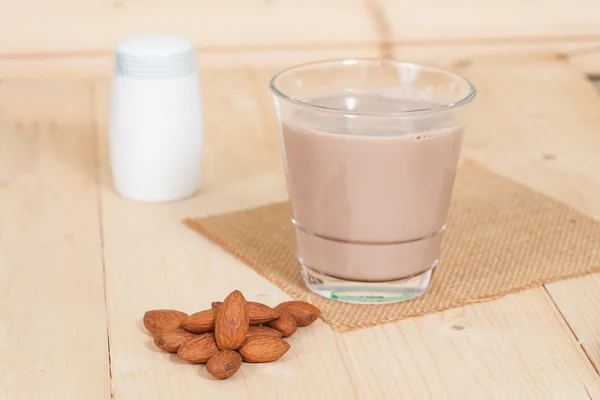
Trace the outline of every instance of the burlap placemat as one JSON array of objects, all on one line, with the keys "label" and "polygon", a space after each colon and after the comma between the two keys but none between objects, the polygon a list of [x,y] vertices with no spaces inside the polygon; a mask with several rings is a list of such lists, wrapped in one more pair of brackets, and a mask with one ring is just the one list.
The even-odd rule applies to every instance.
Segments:
[{"label": "burlap placemat", "polygon": [[421,315],[494,298],[545,283],[581,275],[600,270],[600,223],[562,204],[512,181],[501,177],[471,162],[465,162],[459,169],[457,176],[440,263],[434,272],[430,291],[417,299],[400,303],[384,305],[354,305],[326,299],[309,292],[303,284],[295,255],[295,242],[288,203],[273,204],[258,208],[198,219],[187,219],[185,223],[220,245],[296,299],[308,300],[321,308],[323,320],[340,332],[398,320],[405,317]]}]

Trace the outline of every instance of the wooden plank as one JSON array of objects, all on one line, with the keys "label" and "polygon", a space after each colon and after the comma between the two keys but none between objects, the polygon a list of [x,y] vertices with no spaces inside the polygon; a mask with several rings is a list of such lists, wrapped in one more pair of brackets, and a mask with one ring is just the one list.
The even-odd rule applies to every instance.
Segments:
[{"label": "wooden plank", "polygon": [[[600,148],[600,138],[598,134],[600,123],[598,112],[600,105],[598,93],[590,82],[563,63],[534,63],[523,69],[530,78],[524,85],[505,87],[508,82],[505,75],[508,65],[501,63],[495,66],[489,65],[486,74],[493,76],[497,83],[494,87],[501,88],[520,99],[526,99],[528,106],[512,104],[506,115],[481,114],[476,104],[473,114],[479,116],[475,122],[481,131],[487,126],[503,126],[502,136],[492,132],[483,140],[466,141],[467,152],[481,161],[502,170],[506,174],[564,202],[595,218],[600,218],[600,206],[596,200],[600,192],[600,186],[597,175],[599,165],[597,155]],[[547,286],[550,293],[582,344],[597,366],[600,359],[600,352],[596,344],[597,314],[593,310],[599,287],[598,274],[553,284]],[[482,86],[480,96],[486,96],[492,86]],[[511,154],[511,163],[506,162],[506,154]],[[525,124],[529,125],[529,129],[518,129]]]},{"label": "wooden plank", "polygon": [[568,3],[560,0],[547,0],[542,2],[516,0],[494,1],[458,0],[451,2],[440,0],[429,0],[409,3],[386,0],[333,0],[326,2],[311,0],[296,2],[277,0],[254,0],[210,2],[183,0],[152,0],[143,2],[130,0],[89,0],[85,2],[73,0],[61,0],[59,4],[31,0],[20,2],[5,2],[0,7],[0,54],[5,56],[67,54],[83,52],[87,55],[101,53],[108,56],[120,39],[130,35],[157,31],[184,34],[190,37],[199,49],[226,50],[249,48],[280,50],[296,49],[323,45],[330,48],[361,44],[379,44],[381,40],[401,44],[435,43],[440,44],[462,43],[484,40],[509,40],[548,41],[598,40],[600,36],[600,10],[595,0],[574,0]]},{"label": "wooden plank", "polygon": [[566,39],[570,37],[588,37],[597,35],[600,10],[594,0],[585,0],[569,4],[559,0],[545,0],[543,4],[533,1],[510,0],[501,2],[491,1],[463,0],[444,2],[437,0],[423,0],[413,4],[391,0],[377,0],[381,13],[380,24],[386,24],[387,37],[393,41],[430,40],[445,38],[449,41],[462,40],[475,42],[491,38],[500,39],[509,39],[546,40],[550,38]]},{"label": "wooden plank", "polygon": [[95,167],[94,138],[90,116],[90,96],[88,85],[65,82],[7,82],[0,85],[0,338],[0,399],[105,399],[110,397],[106,321]]},{"label": "wooden plank", "polygon": [[[600,163],[598,156],[600,152],[600,97],[594,84],[565,63],[529,60],[528,65],[518,67],[497,60],[484,66],[468,68],[465,72],[479,84],[480,97],[473,107],[471,129],[485,133],[479,136],[470,135],[465,145],[467,154],[476,158],[484,164],[566,203],[580,211],[596,218],[600,218],[600,178],[598,174]],[[596,274],[547,285],[547,289],[595,366],[600,365],[600,348],[597,334],[600,327],[600,274]],[[522,78],[522,83],[514,86],[510,76],[518,73]],[[501,112],[487,111],[483,102],[496,105]],[[514,102],[502,100],[512,98],[520,100]],[[510,153],[510,163],[506,159]]]},{"label": "wooden plank", "polygon": [[597,41],[593,42],[585,41],[548,41],[536,42],[524,40],[520,41],[472,42],[460,44],[428,45],[395,45],[392,50],[393,58],[442,67],[443,68],[453,68],[477,60],[483,60],[500,56],[509,57],[520,57],[531,56],[540,58],[566,60],[579,71],[588,75],[600,75],[600,47],[596,46]]},{"label": "wooden plank", "polygon": [[[111,2],[96,0],[87,3],[71,2],[68,14],[55,8],[40,12],[21,9],[0,14],[0,54],[36,54],[84,52],[110,52],[123,37],[148,32],[169,32],[187,35],[197,47],[230,48],[274,46],[284,49],[289,45],[304,46],[311,43],[350,43],[375,42],[377,37],[375,28],[366,14],[362,0],[336,0],[324,3],[313,0],[298,2],[251,0],[238,1],[204,2],[184,0],[122,1]],[[10,40],[2,35],[12,35]]]},{"label": "wooden plank", "polygon": [[600,151],[600,138],[598,131],[600,124],[600,98],[594,84],[566,62],[549,58],[529,57],[493,57],[473,63],[461,72],[472,79],[478,89],[478,96],[469,110],[470,121],[463,149],[463,156],[473,158],[489,168],[570,205],[586,214],[600,218],[600,203],[596,201],[600,194],[597,172],[600,168],[600,159],[596,156]]},{"label": "wooden plank", "polygon": [[[229,52],[197,51],[196,61],[199,67],[208,68],[220,68],[225,69],[238,67],[242,65],[250,67],[271,67],[275,65],[281,68],[300,63],[322,59],[356,57],[379,57],[381,53],[377,44],[360,46],[313,48],[294,50],[272,50],[240,49]],[[112,54],[108,55],[87,55],[83,54],[63,57],[34,57],[0,58],[0,79],[81,79],[86,80],[104,78],[112,75],[114,58]]]},{"label": "wooden plank", "polygon": [[597,371],[600,370],[600,339],[598,333],[600,325],[600,307],[598,306],[600,299],[600,273],[586,276],[565,281],[554,283],[546,286],[548,291],[572,329],[580,344],[586,352]]},{"label": "wooden plank", "polygon": [[[276,123],[266,83],[276,68],[241,68],[224,70],[202,70],[206,137],[202,193],[191,199],[171,204],[143,205],[118,197],[111,187],[106,150],[106,119],[97,117],[102,175],[102,195],[107,291],[113,379],[116,397],[131,398],[213,398],[218,395],[258,398],[501,398],[530,397],[587,399],[600,396],[600,379],[542,287],[489,302],[345,334],[335,333],[321,321],[291,338],[292,350],[281,361],[271,365],[244,365],[242,371],[227,382],[210,381],[202,367],[188,365],[156,350],[138,322],[145,310],[168,306],[193,313],[234,289],[241,289],[249,298],[273,304],[287,297],[281,291],[216,246],[180,225],[179,219],[243,208],[287,198]],[[479,142],[502,135],[504,125],[485,124],[484,116],[508,119],[520,133],[534,136],[537,126],[520,126],[512,114],[521,108],[531,111],[530,99],[519,91],[516,97],[507,88],[522,87],[536,88],[529,75],[545,70],[536,64],[550,65],[550,71],[571,71],[560,62],[527,60],[523,69],[506,60],[502,86],[493,85],[501,67],[488,77],[488,64],[475,62],[467,71],[487,93],[478,103],[467,143],[468,152],[482,159],[485,153],[477,151]],[[105,79],[97,84],[97,116],[107,115],[108,83]],[[569,92],[568,80],[554,81],[558,92]],[[490,165],[504,172],[493,147]],[[570,102],[566,96],[560,100],[565,107]]]},{"label": "wooden plank", "polygon": [[[540,43],[524,42],[504,42],[452,44],[406,44],[392,46],[390,56],[401,60],[448,68],[467,63],[473,60],[501,55],[516,56],[533,55],[546,58],[568,59],[570,63],[584,73],[600,76],[600,48],[596,49],[592,42],[584,41],[549,41]],[[368,44],[359,46],[318,47],[284,50],[240,49],[229,51],[197,51],[197,64],[203,68],[219,68],[226,69],[240,66],[260,68],[284,67],[296,64],[323,59],[357,57],[381,57],[385,53],[378,44]],[[83,54],[61,57],[34,57],[20,56],[16,58],[0,58],[0,79],[96,79],[110,76],[113,69],[113,56],[108,54],[104,55],[89,55]]]},{"label": "wooden plank", "polygon": [[600,397],[600,380],[574,339],[560,315],[542,288],[537,288],[489,302],[454,309],[444,312],[384,325],[371,329],[338,335],[347,368],[351,370],[360,398],[419,399],[498,399],[502,398],[587,399]]}]

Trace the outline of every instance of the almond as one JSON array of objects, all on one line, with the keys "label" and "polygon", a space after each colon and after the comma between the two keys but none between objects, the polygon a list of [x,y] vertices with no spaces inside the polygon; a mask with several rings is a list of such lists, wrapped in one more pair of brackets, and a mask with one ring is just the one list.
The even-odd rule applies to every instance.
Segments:
[{"label": "almond", "polygon": [[173,353],[177,352],[180,347],[187,342],[197,337],[198,335],[187,331],[182,328],[178,328],[171,331],[165,331],[158,334],[154,337],[154,341],[157,347],[165,351]]},{"label": "almond", "polygon": [[271,337],[280,338],[282,337],[282,333],[279,331],[275,329],[265,326],[250,326],[247,335],[247,337],[256,336],[267,336]]},{"label": "almond", "polygon": [[144,314],[143,323],[147,330],[154,336],[155,336],[165,331],[171,331],[181,326],[182,323],[189,315],[181,311],[164,309],[162,310],[156,310],[148,311]]},{"label": "almond", "polygon": [[312,304],[306,302],[300,301],[290,301],[279,304],[275,309],[278,311],[281,310],[287,311],[295,319],[298,326],[303,327],[307,326],[311,324],[319,318],[320,314],[320,310]]},{"label": "almond", "polygon": [[248,338],[239,349],[239,351],[244,361],[252,363],[263,363],[275,361],[286,353],[290,347],[290,344],[281,339],[272,337],[262,336],[254,336]]},{"label": "almond", "polygon": [[238,371],[242,363],[242,357],[237,352],[230,350],[220,350],[218,353],[211,357],[207,364],[207,371],[212,375],[219,379],[225,379],[230,377]]},{"label": "almond", "polygon": [[[264,304],[257,302],[248,302],[249,308],[249,324],[254,325],[263,324],[273,320],[279,317],[278,313],[274,309]],[[210,306],[214,309],[218,307],[223,303],[219,302],[212,302]]]},{"label": "almond", "polygon": [[198,336],[182,345],[177,352],[178,357],[186,361],[193,363],[205,363],[214,355],[219,352],[219,350],[216,345],[215,338],[213,333],[206,333]]},{"label": "almond", "polygon": [[216,309],[215,330],[215,336],[218,348],[221,350],[236,350],[243,344],[246,339],[249,326],[249,307],[247,302],[241,292],[236,290],[226,297],[222,305]]},{"label": "almond", "polygon": [[283,337],[288,337],[292,335],[296,332],[298,326],[296,320],[289,313],[282,309],[277,311],[281,317],[266,324],[266,325],[281,332]]},{"label": "almond", "polygon": [[201,311],[193,314],[184,320],[182,326],[189,331],[196,333],[205,333],[214,331],[215,325],[215,309],[209,309],[207,310]]},{"label": "almond", "polygon": [[264,304],[256,302],[249,302],[249,318],[250,324],[263,324],[271,321],[278,318],[279,314],[275,310],[268,306]]}]

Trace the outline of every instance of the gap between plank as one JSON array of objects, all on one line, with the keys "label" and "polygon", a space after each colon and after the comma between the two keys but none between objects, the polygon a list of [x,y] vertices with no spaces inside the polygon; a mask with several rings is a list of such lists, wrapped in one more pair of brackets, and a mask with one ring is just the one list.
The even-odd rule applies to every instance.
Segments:
[{"label": "gap between plank", "polygon": [[[582,42],[589,42],[593,45],[597,45],[600,41],[600,35],[582,35],[535,37],[494,37],[470,38],[418,39],[401,40],[392,38],[389,31],[390,36],[387,40],[358,42],[327,42],[301,43],[265,44],[223,45],[195,45],[196,54],[228,54],[242,52],[258,52],[340,49],[353,48],[369,48],[383,44],[390,47],[402,45],[411,46],[431,46],[456,45],[460,46],[481,45],[505,45],[514,44],[519,45]],[[114,49],[98,49],[96,50],[70,50],[23,53],[0,53],[0,61],[11,60],[38,60],[43,59],[96,58],[114,56]],[[368,2],[377,0],[364,0]],[[385,13],[381,12],[385,18]],[[373,9],[368,11],[372,13]]]},{"label": "gap between plank", "polygon": [[[570,324],[568,320],[558,305],[555,301],[545,285],[542,285],[547,295],[559,314],[562,319],[565,323],[573,336],[582,350],[588,360],[591,364],[597,374],[600,376],[600,371],[598,367],[594,362],[587,351],[584,345],[580,342],[579,338]],[[585,389],[585,384],[584,387]],[[586,390],[587,392],[587,387]]]},{"label": "gap between plank", "polygon": [[94,82],[88,82],[88,88],[90,99],[90,116],[92,127],[94,164],[96,184],[97,212],[99,227],[99,232],[103,283],[103,287],[105,307],[105,315],[107,346],[109,374],[109,380],[111,399],[113,399],[114,395],[112,383],[112,365],[110,343],[108,308],[107,294],[106,267],[104,251],[103,207],[102,203],[101,188],[100,162],[99,151],[99,137],[98,130],[95,91]]},{"label": "gap between plank", "polygon": [[382,58],[390,59],[394,58],[394,46],[392,38],[391,24],[387,17],[385,12],[380,5],[377,0],[365,0],[365,5],[372,21],[375,25],[379,33],[379,46]]}]

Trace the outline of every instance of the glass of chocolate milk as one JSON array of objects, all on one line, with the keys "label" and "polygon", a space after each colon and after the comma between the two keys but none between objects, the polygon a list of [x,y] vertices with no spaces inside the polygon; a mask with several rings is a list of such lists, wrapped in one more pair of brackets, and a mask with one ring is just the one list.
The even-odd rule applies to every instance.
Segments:
[{"label": "glass of chocolate milk", "polygon": [[475,88],[467,78],[440,69],[390,60],[368,59],[347,59],[310,63],[289,68],[274,76],[270,84],[278,115],[298,259],[304,281],[311,291],[328,298],[355,303],[383,303],[407,300],[423,294],[429,286],[432,274],[438,263],[464,130],[464,109],[475,96]]}]

